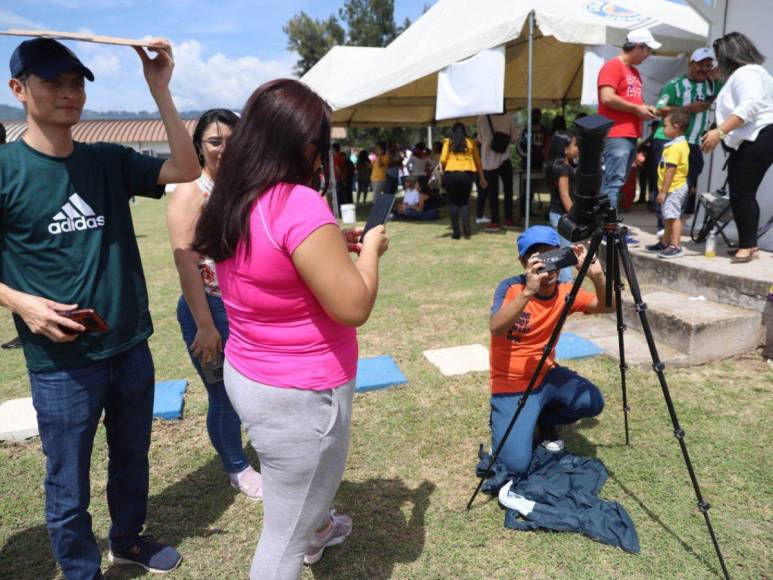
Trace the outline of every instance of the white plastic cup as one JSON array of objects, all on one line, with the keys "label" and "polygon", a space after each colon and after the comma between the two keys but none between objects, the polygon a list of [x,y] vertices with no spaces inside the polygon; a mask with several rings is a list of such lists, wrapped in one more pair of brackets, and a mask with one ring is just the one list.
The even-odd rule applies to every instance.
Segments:
[{"label": "white plastic cup", "polygon": [[356,223],[356,208],[355,204],[341,204],[341,210],[342,220],[344,224],[352,224]]}]

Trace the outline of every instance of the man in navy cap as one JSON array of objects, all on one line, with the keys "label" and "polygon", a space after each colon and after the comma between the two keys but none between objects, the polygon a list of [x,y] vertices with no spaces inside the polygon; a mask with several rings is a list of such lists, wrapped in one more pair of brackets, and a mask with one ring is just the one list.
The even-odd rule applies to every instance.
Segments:
[{"label": "man in navy cap", "polygon": [[[491,342],[490,347],[490,370],[492,449],[497,447],[536,369],[544,349],[559,319],[573,283],[559,283],[557,271],[544,272],[540,253],[557,249],[560,243],[557,233],[550,226],[531,226],[517,240],[519,258],[525,273],[502,281],[495,290],[490,319]],[[562,451],[563,443],[557,432],[557,427],[600,414],[605,404],[599,388],[576,373],[555,363],[555,348],[549,355],[520,416],[499,456],[499,460],[511,475],[523,475],[530,465],[536,425],[543,444],[549,451]],[[590,314],[612,311],[605,306],[606,286],[604,272],[597,261],[590,265],[587,275],[594,285],[595,293],[580,288],[569,314],[579,312]],[[579,268],[588,253],[582,244],[574,246]]]},{"label": "man in navy cap", "polygon": [[[0,304],[11,311],[23,345],[43,449],[46,456],[46,518],[52,549],[66,579],[101,578],[101,555],[91,527],[89,470],[95,433],[103,412],[109,453],[107,497],[111,521],[109,540],[111,562],[137,564],[151,571],[169,571],[182,559],[175,549],[140,535],[145,523],[149,481],[148,461],[154,392],[154,368],[147,341],[153,330],[148,308],[147,292],[129,206],[131,195],[161,198],[166,183],[192,181],[200,172],[192,142],[176,110],[168,87],[174,63],[169,41],[153,40],[149,50],[158,54],[154,59],[139,47],[145,77],[166,129],[172,157],[167,160],[147,157],[119,145],[100,143],[89,145],[73,141],[71,129],[79,121],[86,99],[85,80],[94,81],[94,74],[65,46],[49,38],[21,42],[10,59],[10,90],[26,111],[27,130],[22,138],[0,149]],[[94,309],[110,329],[94,333],[62,313],[78,308]]]}]

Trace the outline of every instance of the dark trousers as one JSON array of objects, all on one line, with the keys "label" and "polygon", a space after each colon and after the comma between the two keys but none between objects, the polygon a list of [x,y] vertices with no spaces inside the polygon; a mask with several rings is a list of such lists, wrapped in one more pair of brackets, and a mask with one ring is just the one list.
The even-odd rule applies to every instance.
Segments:
[{"label": "dark trousers", "polygon": [[387,172],[386,178],[386,182],[385,186],[384,193],[392,194],[396,194],[398,189],[399,179],[399,175],[391,175]]},{"label": "dark trousers", "polygon": [[89,475],[94,437],[103,409],[109,456],[106,494],[111,520],[109,543],[113,550],[125,550],[134,544],[144,525],[147,509],[149,482],[148,452],[150,443],[154,394],[154,368],[147,342],[144,341],[126,351],[88,366],[45,372],[29,372],[31,391],[44,453],[46,457],[45,514],[52,550],[66,578],[81,579],[100,578],[101,555],[92,530],[91,517],[88,511],[90,500],[90,480]]},{"label": "dark trousers", "polygon": [[651,173],[651,178],[654,182],[655,186],[651,194],[651,200],[655,205],[655,209],[657,220],[657,227],[659,230],[664,228],[665,224],[662,217],[662,211],[661,204],[657,203],[656,198],[659,192],[657,187],[658,179],[658,167],[661,160],[664,146],[669,141],[665,139],[654,139],[652,143],[652,164],[649,165]]},{"label": "dark trousers", "polygon": [[488,186],[484,191],[479,193],[477,208],[477,213],[478,217],[483,217],[487,197],[490,205],[490,214],[492,222],[498,224],[499,220],[499,180],[501,179],[503,184],[505,221],[512,222],[513,218],[513,170],[511,161],[507,158],[497,169],[491,170],[484,170],[484,175]]},{"label": "dark trousers", "polygon": [[459,217],[461,212],[462,220],[462,227],[465,235],[469,235],[471,231],[469,211],[469,202],[473,181],[473,173],[460,171],[448,171],[443,176],[443,185],[448,195],[449,210],[452,228],[454,237],[459,237],[460,233]]},{"label": "dark trousers", "polygon": [[369,177],[362,178],[357,178],[357,202],[364,201],[366,200],[370,181]]},{"label": "dark trousers", "polygon": [[744,141],[736,151],[732,152],[728,162],[728,178],[729,194],[734,220],[738,229],[739,247],[743,249],[756,247],[759,222],[759,206],[756,199],[756,195],[760,184],[773,161],[773,125],[767,125],[758,135],[754,142]]}]

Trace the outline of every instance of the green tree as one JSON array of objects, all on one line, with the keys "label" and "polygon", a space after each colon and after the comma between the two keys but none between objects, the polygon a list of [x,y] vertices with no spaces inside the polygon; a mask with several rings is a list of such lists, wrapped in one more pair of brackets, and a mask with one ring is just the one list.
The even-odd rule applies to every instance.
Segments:
[{"label": "green tree", "polygon": [[339,17],[345,23],[347,30],[347,44],[353,46],[384,47],[396,38],[411,23],[407,18],[402,27],[394,22],[394,0],[346,0],[345,4],[339,11]]},{"label": "green tree", "polygon": [[334,15],[324,20],[313,19],[302,11],[287,22],[283,28],[288,37],[288,48],[299,55],[299,59],[294,67],[294,73],[300,77],[313,67],[333,46],[345,44],[345,32]]}]

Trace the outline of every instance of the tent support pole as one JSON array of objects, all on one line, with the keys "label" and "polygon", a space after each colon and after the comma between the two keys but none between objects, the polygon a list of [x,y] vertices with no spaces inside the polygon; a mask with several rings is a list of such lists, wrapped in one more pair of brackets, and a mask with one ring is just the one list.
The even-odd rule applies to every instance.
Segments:
[{"label": "tent support pole", "polygon": [[431,125],[427,127],[427,147],[431,149],[432,148],[433,138],[433,132],[432,127]]},{"label": "tent support pole", "polygon": [[329,164],[326,178],[330,178],[331,196],[332,198],[333,212],[336,219],[340,219],[340,209],[338,201],[337,188],[337,184],[335,174],[334,160],[332,146],[328,153],[329,158],[328,162]]},{"label": "tent support pole", "polygon": [[534,11],[531,11],[528,16],[529,31],[528,36],[528,44],[527,109],[527,159],[526,176],[525,199],[525,229],[529,228],[530,215],[531,185],[532,149],[533,130],[532,123],[532,84],[533,62],[533,46],[534,24]]}]

